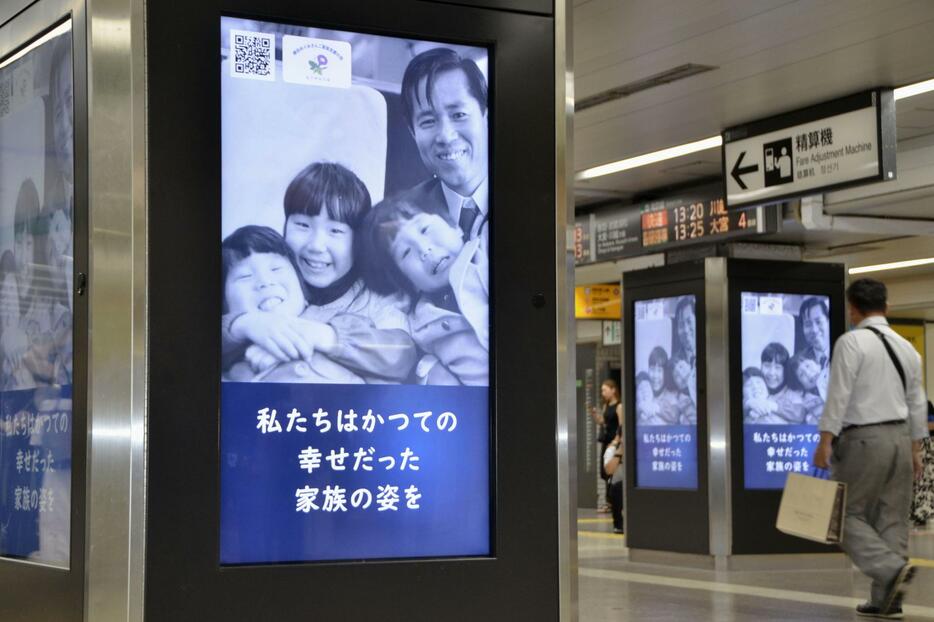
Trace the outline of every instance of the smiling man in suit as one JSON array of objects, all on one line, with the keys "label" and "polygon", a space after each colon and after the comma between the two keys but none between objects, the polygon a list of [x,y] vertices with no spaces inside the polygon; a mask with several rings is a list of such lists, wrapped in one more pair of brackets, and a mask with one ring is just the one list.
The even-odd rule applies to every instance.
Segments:
[{"label": "smiling man in suit", "polygon": [[465,241],[480,237],[486,247],[489,216],[487,82],[476,63],[447,48],[436,48],[419,54],[409,63],[402,81],[402,95],[408,124],[424,163],[434,177],[402,193],[400,199],[416,204],[426,210],[446,214],[461,230]]}]

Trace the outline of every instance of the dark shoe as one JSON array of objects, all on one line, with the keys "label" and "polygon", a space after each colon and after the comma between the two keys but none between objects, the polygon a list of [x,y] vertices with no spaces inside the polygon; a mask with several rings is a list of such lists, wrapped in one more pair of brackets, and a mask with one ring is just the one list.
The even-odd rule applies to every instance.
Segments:
[{"label": "dark shoe", "polygon": [[859,616],[883,619],[902,619],[903,617],[901,606],[896,607],[892,607],[888,613],[883,613],[882,609],[879,608],[868,603],[865,603],[857,606],[856,611]]},{"label": "dark shoe", "polygon": [[614,534],[622,535],[624,534],[624,530],[621,528],[614,528],[613,531]]},{"label": "dark shoe", "polygon": [[889,588],[888,592],[881,608],[882,613],[888,613],[896,611],[901,615],[901,603],[909,585],[913,578],[915,573],[915,567],[908,563],[906,563],[896,576]]}]

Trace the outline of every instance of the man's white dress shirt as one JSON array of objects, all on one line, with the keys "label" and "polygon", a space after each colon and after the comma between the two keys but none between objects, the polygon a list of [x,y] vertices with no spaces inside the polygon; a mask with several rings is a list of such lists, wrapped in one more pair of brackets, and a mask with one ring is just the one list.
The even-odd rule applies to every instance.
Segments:
[{"label": "man's white dress shirt", "polygon": [[[856,328],[840,337],[834,345],[827,397],[819,427],[821,431],[838,436],[844,427],[852,425],[858,426],[895,420],[908,420],[912,438],[917,441],[928,437],[926,397],[923,388],[921,357],[911,344],[891,329],[883,316],[872,316],[862,321]],[[905,373],[907,390],[903,386],[897,370],[879,337],[870,330],[864,330],[869,325],[882,333],[901,363]]]}]

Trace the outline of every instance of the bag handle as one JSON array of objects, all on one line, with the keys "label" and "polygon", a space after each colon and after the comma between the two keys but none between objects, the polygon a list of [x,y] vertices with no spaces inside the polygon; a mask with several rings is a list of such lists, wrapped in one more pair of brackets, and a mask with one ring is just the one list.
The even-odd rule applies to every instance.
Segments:
[{"label": "bag handle", "polygon": [[895,367],[902,382],[903,388],[907,394],[907,385],[905,373],[901,363],[888,342],[880,331],[870,326],[866,326],[865,328],[877,335],[882,342],[889,356]]},{"label": "bag handle", "polygon": [[830,479],[830,474],[828,470],[814,466],[811,470],[811,476],[817,478],[817,479],[828,480]]}]

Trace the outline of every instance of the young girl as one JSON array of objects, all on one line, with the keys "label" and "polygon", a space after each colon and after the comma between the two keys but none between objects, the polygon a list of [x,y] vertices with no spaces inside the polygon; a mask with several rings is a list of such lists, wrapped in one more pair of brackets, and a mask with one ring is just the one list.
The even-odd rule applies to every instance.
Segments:
[{"label": "young girl", "polygon": [[683,425],[696,423],[696,407],[688,393],[676,384],[675,377],[676,369],[683,387],[686,387],[686,377],[683,372],[687,371],[683,365],[678,366],[680,359],[669,359],[664,348],[657,346],[650,352],[648,374],[652,386],[653,396],[657,408],[656,425]]},{"label": "young girl", "polygon": [[47,204],[42,213],[43,224],[48,228],[45,240],[45,263],[51,287],[47,294],[51,315],[52,336],[47,350],[43,356],[51,381],[56,384],[71,384],[73,372],[73,346],[72,339],[73,317],[73,235],[71,203],[58,202]]},{"label": "young girl", "polygon": [[787,348],[780,343],[772,342],[765,346],[760,357],[761,369],[769,394],[770,399],[777,404],[778,410],[770,423],[792,424],[805,423],[801,391],[795,389],[789,381],[791,375],[788,370],[788,362],[790,358]]},{"label": "young girl", "polygon": [[772,423],[770,419],[774,417],[778,410],[778,404],[770,398],[766,381],[761,371],[755,367],[748,367],[743,372],[743,403],[744,421],[750,423]]},{"label": "young girl", "polygon": [[416,367],[416,378],[422,384],[455,384],[489,386],[489,290],[488,261],[479,238],[465,243],[459,228],[441,215],[427,212],[407,202],[390,200],[379,204],[369,216],[365,227],[367,247],[371,252],[368,258],[368,281],[374,290],[386,293],[403,290],[411,297],[408,322],[411,335],[424,354]]},{"label": "young girl", "polygon": [[308,305],[298,318],[279,316],[271,323],[265,310],[226,312],[222,320],[222,349],[225,370],[243,358],[249,345],[258,345],[268,366],[269,358],[282,362],[311,359],[313,352],[320,352],[343,368],[372,383],[399,382],[409,377],[415,361],[415,345],[407,332],[403,298],[378,296],[365,287],[359,275],[358,251],[354,238],[371,207],[369,194],[362,182],[347,168],[335,163],[315,162],[299,172],[287,188],[284,199],[285,220],[284,240],[294,254],[298,272],[304,284]]},{"label": "young girl", "polygon": [[679,419],[679,424],[696,424],[697,416],[697,407],[694,398],[696,390],[696,374],[693,365],[683,358],[683,352],[672,357],[670,362],[672,387],[677,394],[679,407],[681,412]]},{"label": "young girl", "polygon": [[824,401],[819,392],[819,386],[822,369],[820,363],[802,353],[798,353],[791,358],[788,363],[788,368],[794,382],[800,390],[801,396],[801,405],[804,423],[817,425],[823,412]]},{"label": "young girl", "polygon": [[[0,258],[0,342],[8,331],[19,331],[20,315],[20,301],[19,290],[17,282],[15,261],[12,252],[7,249]],[[0,364],[2,371],[0,378],[0,390],[10,390],[30,388],[36,385],[31,374],[20,361],[0,351]]]},{"label": "young girl", "polygon": [[656,402],[651,380],[647,372],[638,372],[635,378],[636,388],[636,396],[635,401],[637,422],[642,425],[663,425],[664,423],[658,416],[659,410]]},{"label": "young girl", "polygon": [[[287,330],[294,330],[302,343],[321,343],[320,334],[325,328],[312,321],[290,321],[290,318],[299,318],[307,306],[294,255],[281,236],[270,227],[244,226],[227,237],[222,244],[222,278],[224,285],[224,307],[228,314],[262,313],[266,323],[285,324]],[[360,383],[363,379],[324,356],[320,350],[303,351],[304,360],[281,363],[258,346],[247,347],[244,360],[233,364],[224,378],[232,381],[320,382],[347,384]]]},{"label": "young girl", "polygon": [[4,357],[16,367],[21,365],[26,368],[38,387],[53,384],[69,384],[71,380],[71,342],[72,316],[68,303],[70,291],[61,291],[59,277],[64,267],[51,268],[49,251],[52,247],[48,242],[48,226],[53,214],[49,208],[40,214],[38,193],[32,180],[26,180],[21,184],[14,215],[14,259],[20,316],[17,326],[9,326],[0,338],[0,344]]}]

